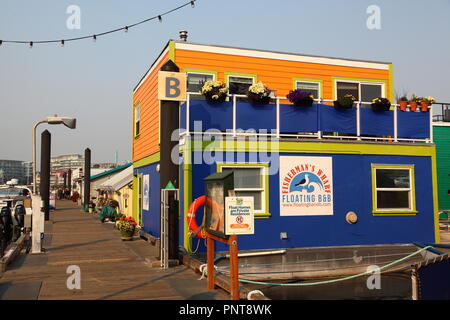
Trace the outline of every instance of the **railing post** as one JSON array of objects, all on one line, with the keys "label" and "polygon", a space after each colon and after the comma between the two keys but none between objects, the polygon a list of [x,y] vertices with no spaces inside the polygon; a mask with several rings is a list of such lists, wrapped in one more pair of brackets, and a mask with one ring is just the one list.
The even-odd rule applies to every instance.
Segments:
[{"label": "railing post", "polygon": [[430,104],[429,111],[429,122],[430,128],[429,139],[429,143],[433,143],[433,113],[432,115],[433,111],[432,104]]},{"label": "railing post", "polygon": [[280,100],[278,96],[276,99],[276,138],[279,139],[280,137]]},{"label": "railing post", "polygon": [[398,142],[398,108],[396,104],[394,104],[394,142]]},{"label": "railing post", "polygon": [[[318,139],[322,139],[322,133],[320,126],[320,107],[318,107],[318,114],[317,112],[318,120],[318,130],[317,135]],[[318,104],[321,104],[322,102],[322,98],[319,98],[318,100]]]},{"label": "railing post", "polygon": [[186,135],[189,136],[190,136],[190,95],[191,94],[187,93],[186,110]]},{"label": "railing post", "polygon": [[357,140],[359,140],[360,142],[361,138],[360,117],[360,109],[361,101],[358,101],[357,104],[357,113],[356,118],[357,124],[356,122],[357,136]]},{"label": "railing post", "polygon": [[233,105],[233,137],[235,138],[237,136],[236,131],[236,125],[237,127],[236,122],[236,95],[234,94],[232,95]]}]

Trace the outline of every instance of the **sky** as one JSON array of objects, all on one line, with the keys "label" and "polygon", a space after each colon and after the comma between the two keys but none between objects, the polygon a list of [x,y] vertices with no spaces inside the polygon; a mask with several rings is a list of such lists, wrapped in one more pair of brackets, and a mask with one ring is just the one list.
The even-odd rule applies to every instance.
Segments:
[{"label": "sky", "polygon": [[[77,118],[77,129],[71,130],[60,125],[39,125],[38,130],[38,147],[41,132],[47,128],[52,134],[52,156],[75,153],[83,154],[86,147],[92,149],[92,162],[114,162],[117,151],[119,162],[131,160],[131,138],[132,134],[131,103],[133,89],[170,39],[178,39],[180,30],[188,30],[188,41],[211,44],[315,55],[390,62],[394,63],[394,87],[397,94],[414,93],[420,96],[432,96],[441,102],[450,102],[450,0],[289,0],[279,1],[257,0],[197,0],[194,9],[189,6],[163,17],[162,24],[155,19],[130,30],[100,37],[95,42],[90,39],[68,43],[63,48],[58,44],[35,44],[31,50],[27,45],[3,43],[0,48],[0,159],[31,160],[31,138],[33,125],[48,116],[57,115]],[[39,0],[0,0],[0,40],[38,40],[70,38],[89,35],[125,26],[163,13],[189,1],[185,0],[152,1],[148,0]],[[66,12],[70,4],[80,7],[80,29],[69,29],[66,22],[72,16]],[[380,28],[371,30],[366,26],[371,14],[366,9],[372,5],[380,7]]]}]

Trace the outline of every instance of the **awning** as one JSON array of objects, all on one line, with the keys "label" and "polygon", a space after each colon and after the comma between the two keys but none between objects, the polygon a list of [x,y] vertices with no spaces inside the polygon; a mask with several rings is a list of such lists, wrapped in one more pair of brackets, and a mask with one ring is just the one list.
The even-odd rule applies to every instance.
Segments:
[{"label": "awning", "polygon": [[133,168],[134,167],[130,166],[129,167],[119,172],[101,184],[97,186],[97,190],[115,191],[119,190],[128,184],[132,182],[133,178]]}]

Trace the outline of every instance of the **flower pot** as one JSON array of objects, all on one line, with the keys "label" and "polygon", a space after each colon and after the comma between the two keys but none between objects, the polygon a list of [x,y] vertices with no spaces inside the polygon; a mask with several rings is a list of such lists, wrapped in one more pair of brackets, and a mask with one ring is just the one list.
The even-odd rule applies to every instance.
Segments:
[{"label": "flower pot", "polygon": [[423,112],[427,112],[429,111],[428,106],[429,108],[430,104],[425,102],[421,102],[420,107],[420,111]]},{"label": "flower pot", "polygon": [[409,103],[410,107],[410,111],[413,112],[415,112],[417,108],[417,102],[412,101],[412,102]]},{"label": "flower pot", "polygon": [[213,98],[214,94],[210,93],[212,94],[205,94],[205,100],[210,103],[221,103],[225,101],[227,97],[227,95],[223,94],[222,95],[218,95],[218,98],[216,99]]},{"label": "flower pot", "polygon": [[372,110],[378,112],[388,111],[390,108],[390,104],[382,103],[372,103]]},{"label": "flower pot", "polygon": [[337,100],[333,102],[334,108],[338,110],[341,109],[351,109],[353,106],[353,101],[351,101],[347,103],[341,103]]},{"label": "flower pot", "polygon": [[121,235],[121,239],[124,241],[129,241],[133,239],[133,237],[135,230],[133,229],[134,230],[127,231],[123,230],[119,230]]},{"label": "flower pot", "polygon": [[297,106],[309,107],[313,105],[314,100],[310,98],[303,98],[305,99],[300,99],[293,102],[294,105]]},{"label": "flower pot", "polygon": [[271,99],[270,96],[261,96],[257,94],[252,93],[248,93],[247,95],[248,101],[249,103],[254,104],[266,104],[270,103]]},{"label": "flower pot", "polygon": [[402,111],[406,111],[408,103],[407,101],[398,101],[399,107],[400,110]]}]

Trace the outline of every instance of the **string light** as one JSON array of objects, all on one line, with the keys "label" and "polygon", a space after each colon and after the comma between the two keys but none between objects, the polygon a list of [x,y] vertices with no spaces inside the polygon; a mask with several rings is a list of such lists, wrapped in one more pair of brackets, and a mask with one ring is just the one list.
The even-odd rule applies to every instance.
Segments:
[{"label": "string light", "polygon": [[92,35],[73,38],[63,40],[57,39],[59,40],[40,40],[34,41],[12,40],[0,40],[0,46],[5,43],[29,44],[30,48],[35,44],[60,43],[63,48],[65,42],[75,41],[92,38],[95,42],[97,39],[97,37],[124,30],[126,33],[131,28],[147,22],[153,20],[157,19],[162,23],[162,17],[185,7],[189,5],[194,9],[196,0],[192,0],[188,2],[175,8],[163,13],[141,21],[124,27],[96,34]]}]

